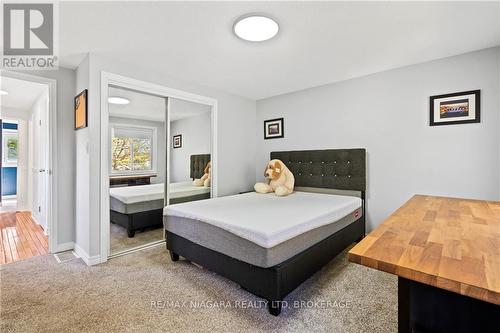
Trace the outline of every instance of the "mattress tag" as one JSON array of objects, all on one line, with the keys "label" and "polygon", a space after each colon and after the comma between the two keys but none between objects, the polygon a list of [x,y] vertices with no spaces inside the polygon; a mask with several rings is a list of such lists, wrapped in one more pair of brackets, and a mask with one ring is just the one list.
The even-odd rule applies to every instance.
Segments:
[{"label": "mattress tag", "polygon": [[359,211],[356,211],[354,214],[355,219],[356,218],[359,217]]}]

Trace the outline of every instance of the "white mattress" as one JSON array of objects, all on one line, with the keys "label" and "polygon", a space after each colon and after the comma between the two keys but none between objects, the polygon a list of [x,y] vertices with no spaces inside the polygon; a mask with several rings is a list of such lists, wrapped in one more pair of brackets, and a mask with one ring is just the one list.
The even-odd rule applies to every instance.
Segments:
[{"label": "white mattress", "polygon": [[295,192],[285,197],[279,197],[273,194],[260,194],[254,192],[245,194],[229,196],[207,200],[190,202],[167,206],[164,210],[164,215],[182,217],[202,221],[223,229],[265,248],[270,248],[308,231],[339,220],[361,207],[362,202],[360,198],[355,197],[305,192]]},{"label": "white mattress", "polygon": [[[165,199],[164,198],[164,183],[157,183],[148,185],[132,186],[118,187],[110,188],[110,196],[126,204],[131,204],[141,202]],[[186,182],[171,183],[169,188],[170,192],[170,197],[171,199],[206,193],[210,193],[210,188],[194,186],[191,181],[184,181]]]},{"label": "white mattress", "polygon": [[181,182],[171,183],[169,188],[170,194],[170,199],[172,199],[207,193],[210,193],[210,187],[194,186],[191,181]]}]

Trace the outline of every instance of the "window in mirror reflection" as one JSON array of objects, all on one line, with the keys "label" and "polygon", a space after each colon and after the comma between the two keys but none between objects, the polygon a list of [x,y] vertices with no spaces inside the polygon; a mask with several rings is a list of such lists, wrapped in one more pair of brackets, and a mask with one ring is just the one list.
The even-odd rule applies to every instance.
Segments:
[{"label": "window in mirror reflection", "polygon": [[155,172],[155,167],[156,153],[154,149],[156,146],[156,128],[134,127],[123,127],[114,125],[112,128],[111,149],[111,173],[116,174],[127,174]]}]

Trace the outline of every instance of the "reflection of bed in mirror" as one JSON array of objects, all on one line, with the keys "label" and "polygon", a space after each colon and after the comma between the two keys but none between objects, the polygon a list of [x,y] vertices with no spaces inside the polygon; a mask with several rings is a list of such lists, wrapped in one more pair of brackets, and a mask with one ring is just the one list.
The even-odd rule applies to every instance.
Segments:
[{"label": "reflection of bed in mirror", "polygon": [[[146,185],[118,187],[110,188],[110,221],[127,229],[127,233],[129,237],[134,237],[136,231],[148,228],[161,227],[163,224],[162,214],[164,206],[164,183]],[[193,180],[173,183],[169,184],[169,203],[173,204],[191,201],[201,200],[210,198],[210,187],[198,186],[193,185]],[[194,179],[202,177],[207,163],[211,160],[209,154],[191,155],[190,162],[190,177]]]}]

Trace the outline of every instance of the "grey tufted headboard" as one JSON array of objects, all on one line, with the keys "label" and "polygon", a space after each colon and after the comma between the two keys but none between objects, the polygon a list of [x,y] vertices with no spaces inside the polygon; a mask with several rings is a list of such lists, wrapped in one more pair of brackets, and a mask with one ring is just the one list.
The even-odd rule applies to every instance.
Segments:
[{"label": "grey tufted headboard", "polygon": [[279,159],[284,162],[294,175],[296,187],[307,187],[359,191],[364,192],[366,189],[366,149],[331,149],[329,150],[315,150],[293,151],[271,152],[271,159]]},{"label": "grey tufted headboard", "polygon": [[211,158],[210,154],[201,154],[197,155],[191,155],[190,158],[190,177],[193,179],[202,177],[204,173],[204,170],[207,164],[210,160]]}]

